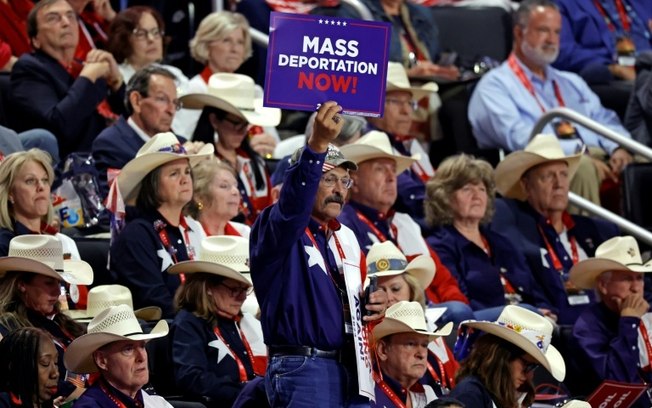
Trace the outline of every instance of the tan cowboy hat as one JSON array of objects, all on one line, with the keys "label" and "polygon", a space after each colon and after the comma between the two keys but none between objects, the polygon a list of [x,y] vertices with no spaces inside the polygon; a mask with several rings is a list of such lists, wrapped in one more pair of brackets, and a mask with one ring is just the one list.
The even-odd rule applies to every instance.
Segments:
[{"label": "tan cowboy hat", "polygon": [[70,371],[81,374],[99,371],[92,356],[95,351],[107,344],[117,341],[125,340],[140,341],[163,337],[168,334],[168,323],[164,320],[160,320],[148,334],[144,333],[132,309],[127,305],[110,306],[94,317],[88,325],[86,334],[75,339],[68,347],[64,356],[64,365]]},{"label": "tan cowboy hat", "polygon": [[436,83],[430,82],[420,87],[415,87],[411,86],[406,70],[401,63],[393,62],[389,62],[388,65],[386,89],[386,93],[394,91],[406,91],[411,93],[413,99],[418,100],[435,93],[438,91],[438,87]]},{"label": "tan cowboy hat", "polygon": [[193,109],[202,109],[207,105],[231,113],[244,119],[251,124],[262,126],[277,126],[281,119],[281,109],[263,107],[263,98],[256,96],[255,82],[247,75],[228,73],[215,73],[208,80],[208,93],[193,93],[182,96],[180,100],[184,108]]},{"label": "tan cowboy hat", "polygon": [[419,160],[419,155],[410,157],[399,154],[395,154],[388,136],[385,132],[373,130],[364,135],[354,143],[345,145],[340,148],[341,152],[349,159],[359,164],[365,161],[375,159],[384,158],[393,159],[396,163],[396,174],[399,174],[410,167],[415,161]]},{"label": "tan cowboy hat", "polygon": [[11,271],[36,273],[44,275],[76,285],[90,285],[93,281],[93,271],[90,265],[84,261],[64,259],[63,247],[61,242],[56,236],[46,235],[27,234],[14,237],[9,244],[8,256],[0,258],[0,278],[4,277],[7,272]]},{"label": "tan cowboy hat", "polygon": [[381,243],[374,243],[371,247],[366,258],[368,276],[375,276],[379,277],[399,275],[405,273],[414,277],[424,290],[429,287],[435,275],[436,269],[435,263],[431,257],[427,255],[420,255],[416,257],[408,263],[407,259],[403,253],[398,249],[394,243],[389,240]]},{"label": "tan cowboy hat", "polygon": [[469,320],[461,322],[460,325],[468,326],[499,337],[517,346],[536,360],[551,373],[556,380],[563,381],[565,377],[566,369],[563,358],[557,349],[550,344],[553,331],[553,325],[548,319],[536,313],[516,305],[506,305],[501,313],[496,322]]},{"label": "tan cowboy hat", "polygon": [[584,401],[576,400],[571,400],[562,406],[561,408],[591,408],[591,406],[588,402]]},{"label": "tan cowboy hat", "polygon": [[177,138],[173,133],[169,132],[156,134],[152,137],[140,148],[135,157],[126,164],[120,172],[117,179],[119,188],[125,203],[133,203],[138,195],[143,178],[149,173],[158,167],[166,163],[180,159],[185,158],[189,159],[191,166],[208,157],[212,156],[214,149],[213,144],[205,144],[197,154],[187,154]]},{"label": "tan cowboy hat", "polygon": [[[90,320],[104,310],[110,307],[123,304],[128,306],[133,309],[133,304],[132,295],[129,289],[124,286],[115,284],[113,285],[102,285],[94,287],[88,292],[87,303],[87,310],[69,310],[64,312],[72,318],[76,320]],[[150,306],[133,311],[135,315],[138,319],[149,321],[161,319],[162,311],[160,307]]]},{"label": "tan cowboy hat", "polygon": [[169,274],[209,273],[235,280],[248,286],[253,286],[247,278],[240,273],[243,272],[249,273],[249,240],[245,238],[237,236],[211,236],[202,240],[198,260],[187,261],[183,261],[171,266],[168,270]]},{"label": "tan cowboy hat", "polygon": [[577,170],[582,156],[584,152],[584,146],[580,153],[570,156],[565,155],[556,136],[552,134],[538,134],[528,144],[523,151],[518,151],[508,154],[503,161],[499,163],[495,170],[496,187],[498,192],[505,197],[523,200],[527,198],[526,194],[521,185],[520,181],[524,173],[531,168],[541,164],[556,161],[564,161],[568,163],[569,179],[571,179]]},{"label": "tan cowboy hat", "polygon": [[631,236],[616,236],[604,242],[596,249],[594,258],[588,259],[581,261],[572,267],[569,273],[569,278],[578,288],[585,289],[590,289],[595,287],[597,278],[604,272],[609,271],[629,271],[641,273],[647,273],[652,272],[652,260],[644,264],[636,240]]},{"label": "tan cowboy hat", "polygon": [[[325,173],[337,167],[341,167],[345,169],[354,171],[357,170],[357,164],[344,156],[339,148],[332,144],[328,144],[327,153],[321,171]],[[305,146],[302,146],[293,153],[289,161],[290,166],[299,161]]]},{"label": "tan cowboy hat", "polygon": [[384,319],[371,331],[375,342],[389,335],[399,333],[415,333],[427,335],[431,340],[435,337],[447,336],[452,332],[453,323],[450,322],[440,329],[434,332],[428,331],[423,308],[418,302],[400,301],[389,307],[386,311]]}]

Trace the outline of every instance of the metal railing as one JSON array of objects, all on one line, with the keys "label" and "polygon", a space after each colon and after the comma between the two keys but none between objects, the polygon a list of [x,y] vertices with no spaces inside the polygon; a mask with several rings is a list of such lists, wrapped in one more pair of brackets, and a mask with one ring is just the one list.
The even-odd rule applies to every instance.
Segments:
[{"label": "metal railing", "polygon": [[[652,161],[652,150],[646,146],[622,135],[593,120],[567,108],[554,108],[542,115],[535,125],[530,135],[530,139],[541,132],[549,122],[556,118],[562,118],[572,121],[600,134],[632,152]],[[615,223],[622,231],[630,234],[649,245],[652,245],[652,232],[645,229],[618,215],[583,198],[575,193],[569,192],[569,202],[575,206],[591,214]]]}]

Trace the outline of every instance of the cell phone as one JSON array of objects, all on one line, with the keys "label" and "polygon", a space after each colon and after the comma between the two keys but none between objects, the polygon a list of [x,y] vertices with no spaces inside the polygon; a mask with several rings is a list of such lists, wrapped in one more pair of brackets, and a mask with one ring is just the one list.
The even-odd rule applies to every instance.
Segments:
[{"label": "cell phone", "polygon": [[373,275],[369,275],[369,285],[365,288],[364,295],[361,300],[361,314],[364,316],[371,316],[374,312],[366,309],[366,305],[370,303],[369,300],[370,294],[374,292],[378,289],[377,276]]}]

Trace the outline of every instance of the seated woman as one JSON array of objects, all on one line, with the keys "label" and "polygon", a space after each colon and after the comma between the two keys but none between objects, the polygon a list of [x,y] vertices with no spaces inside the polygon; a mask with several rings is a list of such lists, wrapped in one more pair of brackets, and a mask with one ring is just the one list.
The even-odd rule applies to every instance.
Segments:
[{"label": "seated woman", "polygon": [[[113,54],[119,66],[120,72],[126,84],[135,73],[135,72],[153,63],[160,63],[163,59],[163,47],[165,28],[163,19],[159,13],[152,8],[144,6],[133,6],[119,12],[109,27],[109,38],[107,50]],[[188,79],[182,71],[176,67],[165,64],[161,65],[175,75],[179,95],[183,94],[188,92]],[[171,128],[178,132],[177,128],[183,121],[183,112],[177,112]],[[190,135],[181,133],[180,135],[186,137]]]},{"label": "seated woman", "polygon": [[26,234],[47,234],[56,236],[62,242],[64,253],[70,254],[72,259],[81,260],[75,241],[59,232],[54,224],[54,211],[51,200],[51,187],[54,180],[54,171],[51,164],[51,159],[44,151],[37,149],[30,150],[13,153],[0,162],[0,256],[6,256],[9,248],[9,243],[13,237]]},{"label": "seated woman", "polygon": [[67,378],[63,360],[63,352],[73,339],[84,333],[84,328],[61,312],[60,296],[62,280],[68,283],[78,285],[90,285],[93,280],[93,270],[85,261],[64,260],[63,248],[58,238],[48,235],[21,235],[11,239],[8,256],[0,258],[0,335],[5,336],[13,330],[25,327],[35,327],[45,330],[54,338],[58,353],[59,381],[58,395],[68,396],[76,386],[83,387],[84,379],[70,372]]},{"label": "seated woman", "polygon": [[201,135],[210,135],[210,141],[214,143],[217,157],[231,166],[238,174],[239,189],[243,200],[241,210],[245,223],[251,225],[261,211],[272,203],[270,176],[263,158],[252,148],[248,134],[249,125],[266,126],[276,126],[280,121],[280,109],[262,107],[262,97],[255,96],[255,85],[252,79],[244,75],[224,73],[212,74],[209,83],[208,93],[186,95],[180,98],[183,105],[191,109],[203,109],[202,113],[193,136],[193,140],[203,140]]},{"label": "seated woman", "polygon": [[263,341],[261,324],[251,315],[240,311],[247,295],[253,291],[252,285],[240,272],[249,272],[249,240],[234,236],[212,236],[203,240],[199,260],[178,263],[170,268],[169,274],[185,274],[185,284],[180,287],[175,297],[175,304],[178,311],[171,329],[172,355],[176,383],[183,395],[204,401],[211,407],[231,406],[246,383],[258,376],[265,376],[267,349]]},{"label": "seated woman", "polygon": [[[425,308],[425,289],[432,281],[435,275],[435,265],[433,259],[427,256],[418,256],[408,263],[406,258],[396,246],[389,240],[382,243],[375,243],[370,249],[366,257],[368,276],[378,276],[378,287],[387,293],[389,306],[404,301],[416,302],[420,304],[422,309]],[[440,337],[434,337],[428,348],[427,369],[420,382],[429,385],[439,397],[446,394],[455,386],[454,376],[459,366],[452,352]],[[434,329],[434,322],[428,322],[430,329]]]},{"label": "seated woman", "polygon": [[201,224],[207,236],[220,235],[233,235],[248,238],[250,233],[250,226],[231,220],[239,214],[241,199],[235,172],[232,167],[216,158],[202,161],[193,168],[194,199],[187,209],[188,214]]},{"label": "seated woman", "polygon": [[468,298],[478,320],[496,320],[505,304],[517,304],[555,319],[556,318],[528,267],[524,256],[516,250],[506,238],[490,230],[483,225],[491,220],[494,211],[495,185],[492,166],[485,161],[463,154],[448,158],[440,165],[434,177],[427,183],[425,206],[426,218],[431,226],[437,227],[427,241],[439,255],[442,261],[456,278],[462,291]]},{"label": "seated woman", "polygon": [[382,322],[373,328],[372,334],[374,343],[373,348],[378,366],[378,377],[375,389],[376,401],[371,403],[371,407],[397,408],[409,407],[416,408],[422,408],[431,401],[437,399],[435,392],[429,385],[422,385],[419,381],[425,375],[429,344],[434,338],[450,334],[452,327],[452,322],[438,332],[432,332],[428,330],[422,306],[417,302],[400,301],[389,307]]},{"label": "seated woman", "polygon": [[0,361],[0,408],[53,408],[53,399],[57,391],[59,376],[59,370],[57,365],[58,353],[52,338],[47,332],[41,329],[30,327],[26,327],[11,332],[0,341],[0,353],[3,357]]},{"label": "seated woman", "polygon": [[193,194],[191,165],[210,157],[213,152],[213,145],[204,145],[197,154],[187,154],[175,136],[169,132],[155,135],[139,150],[136,156],[123,167],[117,179],[118,188],[126,204],[135,205],[138,215],[127,223],[123,230],[112,243],[110,253],[110,269],[113,279],[131,290],[135,308],[157,306],[161,308],[165,319],[174,317],[173,296],[181,281],[177,276],[168,275],[167,271],[170,265],[193,258],[205,235],[200,224],[188,217],[183,217],[183,209],[192,199]]},{"label": "seated woman", "polygon": [[[530,406],[534,398],[534,388],[532,382],[534,371],[538,366],[543,366],[558,382],[564,380],[566,370],[563,358],[554,346],[550,345],[554,325],[546,318],[519,306],[507,305],[495,322],[483,321],[463,321],[457,341],[463,353],[469,355],[462,360],[457,376],[457,386],[451,391],[451,396],[457,398],[468,407],[479,408],[522,408]],[[470,329],[464,332],[464,328]]]}]

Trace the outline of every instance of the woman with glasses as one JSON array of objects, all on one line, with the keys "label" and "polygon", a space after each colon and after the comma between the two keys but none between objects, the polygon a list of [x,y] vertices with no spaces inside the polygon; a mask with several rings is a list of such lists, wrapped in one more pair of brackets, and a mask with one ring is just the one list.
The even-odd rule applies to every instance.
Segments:
[{"label": "woman with glasses", "polygon": [[175,380],[181,394],[188,399],[201,401],[209,407],[222,407],[231,406],[246,383],[258,376],[264,375],[266,367],[266,348],[263,342],[261,324],[250,314],[242,312],[242,305],[248,294],[253,292],[252,284],[241,274],[249,271],[249,240],[234,236],[214,236],[203,239],[199,260],[178,263],[170,268],[170,274],[185,274],[185,284],[180,287],[175,296],[175,306],[178,311],[171,328],[172,355]]},{"label": "woman with glasses", "polygon": [[239,190],[242,197],[242,204],[240,210],[241,220],[250,226],[262,210],[272,203],[272,188],[269,171],[263,158],[252,148],[250,130],[255,127],[276,126],[280,121],[280,109],[262,107],[262,97],[257,96],[253,80],[245,75],[226,73],[218,73],[211,76],[207,93],[196,93],[185,95],[180,99],[184,107],[192,109],[203,109],[192,140],[205,140],[208,134],[210,141],[214,142],[216,156],[233,168],[238,175]]},{"label": "woman with glasses", "polygon": [[535,369],[540,366],[549,371],[553,378],[560,382],[564,380],[566,370],[564,360],[555,347],[550,344],[553,331],[553,326],[550,320],[520,306],[507,305],[496,321],[484,321],[468,320],[461,323],[455,348],[462,360],[457,376],[457,384],[450,396],[456,398],[468,407],[479,408],[520,408],[529,407],[534,399],[534,387],[532,383]]}]

